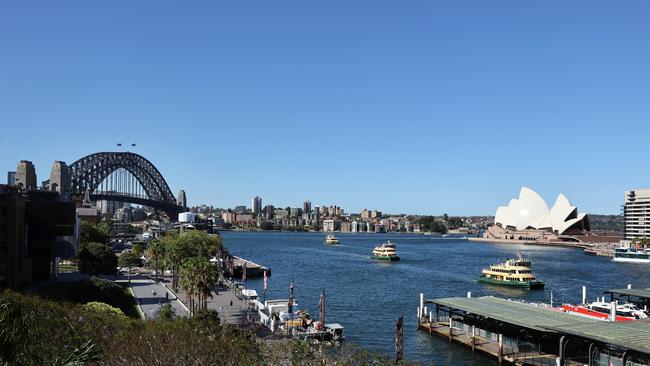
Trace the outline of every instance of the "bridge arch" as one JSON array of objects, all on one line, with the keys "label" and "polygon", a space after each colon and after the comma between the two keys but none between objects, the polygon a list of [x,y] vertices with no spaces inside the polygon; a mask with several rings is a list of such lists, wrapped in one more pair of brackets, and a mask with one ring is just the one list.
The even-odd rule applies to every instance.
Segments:
[{"label": "bridge arch", "polygon": [[[136,203],[151,206],[173,214],[182,210],[164,178],[157,168],[149,161],[140,155],[129,152],[99,152],[81,158],[69,166],[71,190],[74,194],[82,194],[88,189],[94,199],[105,199]],[[97,190],[103,182],[117,172],[125,171],[129,173],[131,177],[124,175],[120,190],[115,191]],[[138,184],[134,184],[136,179]]]}]

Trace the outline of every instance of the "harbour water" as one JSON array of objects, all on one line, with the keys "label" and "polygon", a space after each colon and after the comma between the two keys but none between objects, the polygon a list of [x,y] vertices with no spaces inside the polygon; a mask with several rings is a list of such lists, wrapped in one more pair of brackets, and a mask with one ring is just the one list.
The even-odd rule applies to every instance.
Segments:
[{"label": "harbour water", "polygon": [[[650,265],[611,262],[611,258],[585,255],[582,250],[514,244],[492,244],[471,242],[461,239],[405,234],[336,234],[342,243],[337,246],[324,246],[325,235],[321,233],[254,232],[222,232],[224,239],[231,253],[272,268],[273,273],[268,282],[267,299],[288,298],[290,282],[294,279],[296,296],[301,309],[306,309],[317,318],[320,290],[325,290],[327,298],[327,321],[344,324],[346,339],[368,349],[393,355],[394,351],[395,320],[404,313],[404,352],[409,360],[438,365],[494,365],[495,361],[476,354],[458,344],[416,331],[416,310],[419,292],[423,292],[426,298],[465,296],[469,290],[473,296],[491,295],[506,298],[549,303],[553,291],[554,303],[578,303],[581,297],[581,286],[587,286],[588,298],[592,300],[606,289],[625,287],[628,283],[635,287],[650,287]],[[482,268],[513,256],[518,252],[532,260],[534,273],[547,284],[544,290],[529,291],[477,284],[476,280]],[[370,259],[372,248],[389,239],[396,244],[401,261],[396,262],[375,261]],[[262,298],[263,279],[247,279],[247,287],[256,289]]]}]

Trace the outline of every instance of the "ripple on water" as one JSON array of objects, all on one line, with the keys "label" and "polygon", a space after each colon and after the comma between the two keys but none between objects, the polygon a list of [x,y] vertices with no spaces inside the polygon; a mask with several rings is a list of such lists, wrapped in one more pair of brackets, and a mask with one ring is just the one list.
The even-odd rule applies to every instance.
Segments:
[{"label": "ripple on water", "polygon": [[[606,288],[623,287],[630,282],[635,287],[650,287],[650,266],[615,263],[607,258],[589,256],[576,249],[507,244],[490,244],[419,235],[371,234],[336,234],[342,245],[328,247],[323,244],[325,235],[319,233],[239,232],[223,232],[224,241],[232,253],[272,268],[267,298],[287,298],[289,284],[293,277],[296,285],[296,295],[301,308],[305,308],[317,315],[320,290],[325,290],[327,295],[327,320],[344,324],[347,339],[371,350],[394,354],[394,328],[396,319],[403,313],[405,318],[404,337],[405,355],[412,360],[439,365],[493,365],[494,363],[482,356],[473,354],[462,346],[416,331],[416,318],[419,292],[423,292],[427,298],[463,296],[470,290],[474,296],[488,295],[539,302],[549,302],[552,290],[555,303],[580,301],[582,285],[587,285],[590,297],[600,296]],[[531,258],[535,274],[546,283],[546,289],[537,291],[526,291],[478,284],[476,280],[482,268],[513,256],[518,252]],[[397,244],[398,253],[403,260],[390,263],[370,259],[372,248],[389,239]],[[262,293],[263,279],[248,279],[247,286]]]}]

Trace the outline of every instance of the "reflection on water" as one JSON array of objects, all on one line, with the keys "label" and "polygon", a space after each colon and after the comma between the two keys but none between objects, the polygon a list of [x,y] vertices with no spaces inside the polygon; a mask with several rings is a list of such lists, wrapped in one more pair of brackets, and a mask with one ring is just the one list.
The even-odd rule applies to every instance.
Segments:
[{"label": "reflection on water", "polygon": [[[494,365],[492,361],[472,353],[460,345],[416,331],[416,310],[419,292],[423,292],[427,298],[465,296],[467,291],[471,291],[473,296],[491,295],[506,298],[549,303],[552,290],[555,305],[561,302],[580,302],[582,285],[587,285],[589,297],[593,299],[607,289],[631,284],[635,287],[650,287],[650,265],[615,263],[608,258],[589,256],[575,249],[507,244],[474,243],[463,240],[417,235],[387,234],[336,234],[342,245],[328,246],[323,244],[325,235],[317,233],[269,233],[223,232],[225,242],[233,254],[241,256],[272,268],[273,275],[269,278],[268,298],[288,298],[288,285],[293,277],[296,284],[296,295],[301,306],[317,315],[320,290],[327,291],[327,320],[344,324],[347,339],[372,350],[393,354],[395,321],[403,312],[405,323],[404,329],[405,355],[412,360],[439,365]],[[531,291],[476,283],[482,268],[514,256],[518,252],[531,259],[535,275],[546,283],[545,289]],[[387,262],[370,259],[372,248],[388,239],[396,244],[401,261]],[[262,293],[263,279],[248,279],[247,286]]]}]

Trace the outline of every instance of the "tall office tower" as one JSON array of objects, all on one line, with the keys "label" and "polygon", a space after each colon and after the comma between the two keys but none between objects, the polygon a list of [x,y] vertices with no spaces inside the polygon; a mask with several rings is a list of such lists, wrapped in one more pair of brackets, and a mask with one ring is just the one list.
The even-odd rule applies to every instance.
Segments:
[{"label": "tall office tower", "polygon": [[70,176],[69,169],[66,163],[61,161],[55,161],[52,166],[49,185],[50,185],[50,190],[58,192],[64,194],[68,192],[70,188]]},{"label": "tall office tower", "polygon": [[16,173],[16,185],[22,189],[29,190],[37,189],[35,168],[32,162],[25,160],[21,160],[17,166]]},{"label": "tall office tower", "polygon": [[251,204],[252,214],[255,216],[259,216],[261,212],[262,208],[262,199],[258,196],[256,196],[252,198],[252,206]]},{"label": "tall office tower", "polygon": [[638,189],[638,190],[625,191],[625,200],[623,209],[624,219],[624,239],[626,240],[632,241],[636,239],[646,239],[650,238],[650,189]]},{"label": "tall office tower", "polygon": [[7,172],[7,185],[15,185],[16,172],[14,171],[11,171]]},{"label": "tall office tower", "polygon": [[303,212],[306,213],[311,213],[311,202],[309,200],[305,200],[303,204]]},{"label": "tall office tower", "polygon": [[180,190],[178,196],[178,205],[184,208],[188,207],[187,206],[187,202],[186,193],[184,190]]}]

